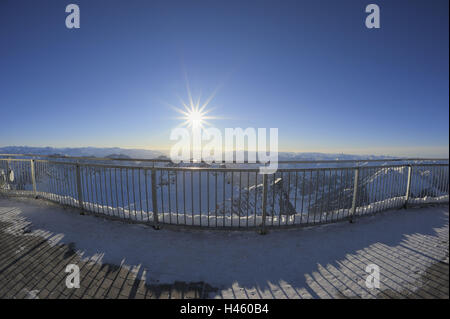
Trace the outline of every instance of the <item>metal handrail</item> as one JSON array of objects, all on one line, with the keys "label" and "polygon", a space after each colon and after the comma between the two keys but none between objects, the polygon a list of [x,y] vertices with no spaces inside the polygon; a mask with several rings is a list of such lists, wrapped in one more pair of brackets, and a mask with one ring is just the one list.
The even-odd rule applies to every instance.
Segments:
[{"label": "metal handrail", "polygon": [[[114,165],[95,163],[71,162],[65,162],[46,160],[33,160],[36,162],[63,165],[75,165],[95,167],[112,168],[135,169],[139,169],[148,170],[155,169],[169,171],[207,171],[230,172],[260,172],[259,168],[255,168],[215,167],[184,167],[150,166],[128,165]],[[347,167],[325,167],[303,168],[278,168],[276,172],[297,172],[323,170],[336,170],[361,168],[361,166],[351,166]],[[419,163],[417,164],[413,163],[411,164],[381,165],[375,166],[367,166],[371,168],[384,168],[388,167],[391,168],[404,167],[408,165],[415,166],[431,166],[429,167],[447,165],[442,163]],[[29,162],[31,159],[4,159],[0,158],[0,161],[8,161],[12,160],[16,161]]]},{"label": "metal handrail", "polygon": [[[341,163],[380,162],[416,161],[449,161],[449,158],[389,158],[385,159],[370,159],[348,160],[280,160],[276,162],[279,164],[315,164],[334,163],[338,164]],[[118,158],[82,156],[63,156],[32,154],[0,154],[0,156],[11,157],[22,157],[45,158],[66,159],[83,160],[106,161],[130,161],[160,163],[172,163],[172,160],[168,159],[160,159],[126,158]],[[205,161],[190,161],[184,163],[194,163],[196,164],[205,163]],[[220,164],[227,163],[224,161],[213,161],[213,163]],[[244,164],[259,164],[259,162],[255,163],[250,163],[244,160]]]}]

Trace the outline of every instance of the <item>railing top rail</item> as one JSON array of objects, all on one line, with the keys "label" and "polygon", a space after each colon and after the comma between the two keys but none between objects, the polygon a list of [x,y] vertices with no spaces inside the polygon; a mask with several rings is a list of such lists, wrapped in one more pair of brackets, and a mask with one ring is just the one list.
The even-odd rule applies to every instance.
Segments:
[{"label": "railing top rail", "polygon": [[365,159],[357,160],[303,160],[295,161],[297,160],[289,161],[290,160],[284,161],[278,161],[279,164],[294,164],[301,163],[299,164],[316,163],[351,163],[374,162],[385,162],[412,161],[410,162],[417,161],[449,161],[449,159],[435,158],[397,158],[393,159],[371,159],[363,160]]},{"label": "railing top rail", "polygon": [[[388,162],[409,161],[407,162],[422,161],[449,161],[449,158],[390,158],[386,159],[370,159],[348,160],[283,160],[276,162],[279,164],[312,164],[337,163],[335,164],[344,163]],[[91,157],[77,156],[60,156],[50,155],[28,154],[0,154],[0,156],[9,157],[25,157],[40,158],[63,159],[83,160],[110,161],[142,162],[165,163],[172,163],[171,159],[149,159],[127,158]],[[203,162],[189,161],[191,162],[183,162],[185,163],[198,164]],[[262,164],[258,162],[256,163],[248,163],[247,161],[243,164]],[[217,161],[216,164],[225,163],[224,161]]]},{"label": "railing top rail", "polygon": [[[119,165],[112,165],[96,163],[66,162],[46,160],[34,160],[37,162],[61,165],[77,165],[85,167],[113,168],[118,169],[132,169],[153,170],[151,169],[169,171],[187,171],[232,172],[259,172],[260,168],[244,168],[222,167],[176,167],[154,166]],[[404,164],[388,165],[366,166],[333,167],[291,168],[278,168],[275,172],[306,172],[313,171],[336,170],[372,169],[389,168],[399,168],[411,166],[414,167],[422,167],[424,166],[429,167],[448,166],[448,163],[420,163],[418,164]],[[0,159],[0,161],[30,161],[30,159]]]},{"label": "railing top rail", "polygon": [[[116,165],[99,164],[83,163],[79,163],[80,166],[100,167],[109,168],[137,169],[151,170],[151,169],[171,171],[199,171],[222,172],[260,172],[259,168],[222,168],[200,167],[168,167],[158,166],[152,167],[138,166]],[[369,169],[378,168],[396,168],[405,167],[409,165],[397,165],[373,166],[363,167],[359,166],[345,167],[327,167],[305,168],[279,168],[275,171],[280,172],[291,172],[306,171],[329,170],[342,170],[346,169],[350,170],[358,168],[371,168]],[[419,164],[417,165],[410,165],[413,166],[443,166],[449,164]],[[62,162],[51,162],[55,164],[59,164]]]}]

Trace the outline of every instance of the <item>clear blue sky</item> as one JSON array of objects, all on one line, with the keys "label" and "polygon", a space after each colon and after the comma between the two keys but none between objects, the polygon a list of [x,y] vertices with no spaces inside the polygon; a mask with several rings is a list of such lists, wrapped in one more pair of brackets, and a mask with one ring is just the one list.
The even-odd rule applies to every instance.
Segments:
[{"label": "clear blue sky", "polygon": [[[0,1],[0,146],[15,145],[68,147],[87,146],[109,146],[160,149],[168,148],[170,130],[179,124],[178,114],[166,104],[181,106],[178,97],[187,100],[185,73],[195,98],[201,93],[202,101],[219,88],[210,106],[215,108],[210,114],[225,118],[211,122],[218,127],[278,127],[281,150],[385,154],[390,155],[448,156],[449,130],[449,24],[447,0],[419,1],[412,0],[381,1],[377,0],[231,1],[166,0],[162,1],[62,1],[4,1]],[[366,29],[364,8],[368,3],[377,3],[381,9],[381,30]],[[70,3],[79,4],[81,12],[81,28],[69,30],[65,26],[65,6]]]}]

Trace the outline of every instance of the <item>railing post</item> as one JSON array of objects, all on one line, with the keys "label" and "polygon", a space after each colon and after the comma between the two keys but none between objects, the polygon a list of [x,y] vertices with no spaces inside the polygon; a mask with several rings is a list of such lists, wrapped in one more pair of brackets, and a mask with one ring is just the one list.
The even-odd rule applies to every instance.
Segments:
[{"label": "railing post", "polygon": [[33,190],[33,194],[37,199],[37,189],[36,185],[35,170],[35,162],[32,158],[30,161],[31,175]]},{"label": "railing post", "polygon": [[360,168],[356,168],[354,174],[354,190],[353,194],[352,205],[350,213],[350,221],[352,224],[356,209],[358,192],[359,169]]},{"label": "railing post", "polygon": [[152,197],[153,217],[153,221],[154,225],[153,226],[156,230],[160,229],[159,225],[158,214],[157,198],[156,183],[156,169],[152,167],[151,172],[151,180],[152,186],[151,184]]},{"label": "railing post", "polygon": [[262,221],[261,225],[260,234],[265,234],[267,233],[266,228],[266,216],[267,196],[267,174],[263,174],[263,185],[262,204]]},{"label": "railing post", "polygon": [[80,166],[79,164],[76,164],[76,180],[78,197],[79,207],[82,209],[84,209],[83,204],[82,187],[81,181]]},{"label": "railing post", "polygon": [[406,190],[405,199],[404,207],[406,210],[409,199],[410,193],[411,182],[412,172],[412,166],[410,165],[408,165],[408,169],[407,186]]},{"label": "railing post", "polygon": [[6,163],[6,184],[8,184],[9,186],[10,180],[10,167],[9,162],[10,158],[8,157],[7,156]]}]

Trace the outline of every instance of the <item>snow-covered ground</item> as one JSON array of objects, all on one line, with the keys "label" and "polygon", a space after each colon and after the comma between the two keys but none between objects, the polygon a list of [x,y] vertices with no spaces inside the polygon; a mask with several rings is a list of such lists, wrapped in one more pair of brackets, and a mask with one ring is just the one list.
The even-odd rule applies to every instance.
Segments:
[{"label": "snow-covered ground", "polygon": [[[264,236],[251,232],[235,232],[153,229],[144,225],[123,223],[80,214],[77,210],[67,209],[40,200],[22,199],[0,199],[0,221],[14,222],[8,231],[15,233],[15,224],[25,221],[30,223],[31,235],[46,237],[51,244],[64,243],[74,243],[76,250],[84,256],[105,263],[136,267],[148,283],[172,283],[176,281],[194,282],[203,281],[219,289],[218,293],[210,296],[217,298],[297,298],[334,297],[341,294],[347,297],[374,297],[385,290],[404,291],[414,291],[419,288],[422,272],[436,262],[448,258],[448,206],[390,211],[375,216],[358,219],[354,224],[345,222],[296,230],[273,231]],[[367,274],[364,270],[368,264],[377,264],[381,271],[381,290],[369,290],[365,285]]]}]

